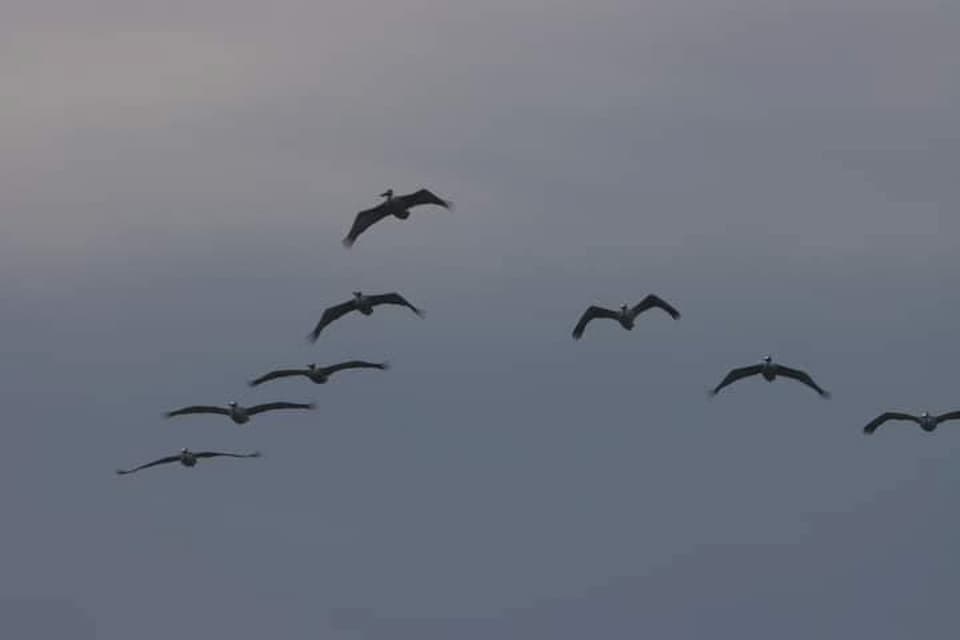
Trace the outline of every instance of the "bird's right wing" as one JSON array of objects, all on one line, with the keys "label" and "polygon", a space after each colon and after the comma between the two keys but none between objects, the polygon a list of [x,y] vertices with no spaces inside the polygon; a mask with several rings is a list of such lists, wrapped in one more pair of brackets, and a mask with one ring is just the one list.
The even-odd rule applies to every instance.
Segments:
[{"label": "bird's right wing", "polygon": [[316,404],[312,403],[272,402],[254,406],[247,409],[247,413],[252,416],[267,411],[289,409],[314,409]]},{"label": "bird's right wing", "polygon": [[937,416],[936,420],[938,424],[947,421],[960,419],[960,411],[954,411]]},{"label": "bird's right wing", "polygon": [[367,299],[372,306],[376,306],[382,304],[389,304],[407,307],[418,316],[423,317],[424,315],[423,311],[415,306],[400,294],[396,292],[367,296]]},{"label": "bird's right wing", "polygon": [[721,382],[720,384],[711,391],[711,395],[715,395],[723,388],[743,378],[758,374],[762,371],[763,365],[758,364],[731,370]]},{"label": "bird's right wing", "polygon": [[574,339],[580,340],[588,323],[595,318],[605,318],[616,319],[620,315],[615,311],[594,305],[590,305],[585,311],[580,318],[572,333]]},{"label": "bird's right wing", "polygon": [[322,330],[329,324],[355,309],[355,301],[351,300],[346,302],[327,308],[323,313],[320,319],[308,337],[311,342],[315,342],[318,338]]},{"label": "bird's right wing", "polygon": [[194,457],[199,458],[225,457],[246,458],[252,458],[261,457],[261,453],[257,451],[245,454],[239,454],[223,452],[206,451],[204,452],[200,452],[194,453]]},{"label": "bird's right wing", "polygon": [[272,371],[256,379],[249,382],[249,386],[253,387],[257,386],[265,382],[279,378],[286,377],[306,375],[308,370],[300,369],[282,369]]},{"label": "bird's right wing", "polygon": [[368,228],[391,214],[393,205],[389,202],[384,202],[377,206],[357,213],[354,221],[347,235],[342,242],[348,248],[354,244],[360,234]]},{"label": "bird's right wing", "polygon": [[921,421],[915,416],[898,412],[886,412],[877,417],[865,426],[863,430],[866,434],[873,434],[879,426],[888,421],[893,420],[897,420],[912,421],[918,423]]},{"label": "bird's right wing", "polygon": [[389,363],[385,362],[377,363],[357,360],[343,362],[326,367],[323,368],[327,374],[331,374],[341,370],[359,368],[373,368],[385,370],[389,368]]},{"label": "bird's right wing", "polygon": [[396,200],[400,201],[406,209],[416,206],[426,204],[434,204],[449,209],[453,209],[453,203],[438,196],[427,189],[422,188],[417,191],[397,197]]},{"label": "bird's right wing", "polygon": [[651,308],[660,308],[668,314],[675,320],[680,318],[680,312],[674,307],[655,294],[650,294],[631,309],[631,314],[635,317],[641,313]]},{"label": "bird's right wing", "polygon": [[229,410],[222,407],[214,406],[191,406],[172,411],[165,414],[168,418],[182,415],[207,413],[208,414],[230,415]]},{"label": "bird's right wing", "polygon": [[149,463],[144,464],[134,468],[125,470],[121,469],[116,470],[117,475],[122,475],[136,472],[140,470],[159,465],[170,463],[179,460],[179,456],[175,455],[162,458]]}]

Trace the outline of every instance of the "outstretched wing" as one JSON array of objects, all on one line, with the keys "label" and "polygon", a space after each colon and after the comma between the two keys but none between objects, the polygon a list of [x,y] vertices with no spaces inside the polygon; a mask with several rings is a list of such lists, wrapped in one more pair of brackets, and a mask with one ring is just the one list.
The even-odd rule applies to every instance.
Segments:
[{"label": "outstretched wing", "polygon": [[286,377],[307,375],[308,371],[304,369],[283,369],[272,371],[256,379],[249,382],[249,386],[253,387],[257,386],[265,382],[279,378]]},{"label": "outstretched wing", "polygon": [[960,419],[960,411],[954,411],[937,416],[936,420],[938,424],[947,421]]},{"label": "outstretched wing", "polygon": [[326,367],[324,367],[324,370],[328,375],[342,370],[362,368],[372,368],[384,370],[388,369],[390,365],[386,362],[378,363],[356,360],[351,361],[347,361]]},{"label": "outstretched wing", "polygon": [[267,403],[251,407],[246,410],[247,414],[252,416],[261,413],[274,410],[299,409],[303,409],[307,410],[315,408],[315,403],[310,403],[272,402],[274,403]]},{"label": "outstretched wing", "polygon": [[136,472],[140,470],[159,465],[170,463],[179,460],[179,455],[173,455],[156,460],[139,466],[134,468],[125,470],[121,469],[116,470],[117,475],[122,475]]},{"label": "outstretched wing", "polygon": [[308,337],[311,342],[315,342],[318,338],[322,330],[328,325],[356,308],[354,299],[349,301],[327,308],[323,313],[320,319]]},{"label": "outstretched wing", "polygon": [[373,307],[374,306],[385,304],[390,304],[402,306],[409,308],[417,315],[422,317],[424,315],[422,311],[413,305],[398,293],[394,292],[385,294],[368,296],[367,299]]},{"label": "outstretched wing", "polygon": [[431,204],[440,206],[449,209],[453,209],[453,204],[450,200],[443,199],[427,189],[420,189],[418,191],[403,195],[396,198],[393,200],[401,202],[404,209],[408,209],[415,206],[426,204]]},{"label": "outstretched wing", "polygon": [[261,453],[257,451],[245,454],[240,454],[221,452],[206,451],[204,452],[197,452],[192,455],[197,458],[229,457],[242,458],[252,458],[261,457]]},{"label": "outstretched wing", "polygon": [[764,366],[759,364],[731,370],[721,382],[720,384],[711,391],[711,395],[715,395],[723,388],[743,378],[755,375],[761,372]]},{"label": "outstretched wing", "polygon": [[392,201],[388,201],[369,209],[360,212],[356,214],[355,219],[347,235],[342,242],[344,246],[351,247],[355,242],[359,235],[371,226],[391,214],[395,206]]},{"label": "outstretched wing", "polygon": [[913,421],[919,424],[920,420],[915,416],[903,413],[895,412],[886,412],[877,417],[865,426],[863,430],[865,434],[873,434],[879,426],[888,421],[893,420]]},{"label": "outstretched wing", "polygon": [[615,311],[594,305],[590,305],[585,311],[580,318],[572,333],[574,339],[580,339],[588,323],[595,318],[603,318],[616,319],[619,317],[619,313]]},{"label": "outstretched wing", "polygon": [[169,412],[165,414],[167,418],[183,415],[194,414],[211,414],[230,415],[229,410],[222,407],[214,406],[205,406],[199,405],[197,406],[190,406]]},{"label": "outstretched wing", "polygon": [[674,320],[679,319],[681,315],[677,309],[656,295],[652,294],[647,296],[630,310],[633,317],[634,317],[647,310],[655,307],[661,309],[670,315]]},{"label": "outstretched wing", "polygon": [[815,390],[820,395],[825,398],[829,398],[831,394],[816,384],[810,375],[803,371],[791,368],[781,365],[776,365],[776,374],[794,379]]}]

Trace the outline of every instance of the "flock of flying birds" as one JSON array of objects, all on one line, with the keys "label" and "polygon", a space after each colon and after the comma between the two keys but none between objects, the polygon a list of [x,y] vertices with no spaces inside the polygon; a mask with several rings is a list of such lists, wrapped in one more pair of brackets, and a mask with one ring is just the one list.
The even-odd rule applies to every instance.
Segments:
[{"label": "flock of flying birds", "polygon": [[[439,197],[425,188],[405,195],[394,195],[392,188],[379,195],[385,200],[378,205],[358,213],[343,243],[345,247],[352,247],[360,235],[373,225],[391,216],[401,220],[409,219],[411,207],[429,204],[453,210],[452,202]],[[624,330],[632,330],[639,314],[658,307],[676,321],[682,316],[677,309],[657,295],[649,294],[633,307],[623,304],[616,310],[594,305],[589,306],[580,317],[571,334],[575,340],[581,339],[588,324],[595,319],[616,320]],[[327,308],[307,338],[314,343],[329,324],[354,311],[370,317],[375,307],[389,305],[406,307],[420,318],[424,313],[397,292],[368,296],[357,290],[350,300]],[[742,379],[758,375],[770,383],[779,377],[793,379],[807,386],[824,398],[830,398],[830,393],[819,386],[807,372],[774,362],[770,356],[764,356],[760,363],[731,370],[709,394],[715,395],[724,388]],[[315,403],[272,402],[246,407],[231,402],[224,406],[200,405],[189,406],[166,413],[167,418],[197,414],[216,414],[225,416],[238,425],[247,424],[254,415],[277,410],[313,410]],[[249,382],[252,388],[279,378],[304,377],[317,384],[325,384],[335,372],[352,369],[389,369],[389,363],[352,360],[328,366],[309,365],[302,369],[280,369],[269,372]],[[177,462],[186,467],[194,467],[199,459],[218,457],[247,458],[260,457],[260,452],[236,453],[213,451],[194,452],[184,448],[178,453],[129,469],[116,470],[117,474],[128,474],[159,465]],[[919,416],[898,412],[882,413],[863,428],[864,433],[871,434],[885,422],[895,420],[915,422],[926,432],[933,432],[941,422],[960,419],[960,410],[938,415],[923,412]]]}]

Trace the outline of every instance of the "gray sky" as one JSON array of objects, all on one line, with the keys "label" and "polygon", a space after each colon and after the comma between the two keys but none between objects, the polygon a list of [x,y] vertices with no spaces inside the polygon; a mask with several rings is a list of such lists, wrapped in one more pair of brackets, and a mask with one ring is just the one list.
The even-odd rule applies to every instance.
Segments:
[{"label": "gray sky", "polygon": [[[34,620],[43,634],[111,639],[184,637],[433,639],[633,637],[818,638],[942,636],[955,628],[957,458],[960,435],[949,425],[932,435],[898,425],[865,439],[860,427],[879,411],[956,410],[960,280],[959,6],[944,0],[777,0],[397,2],[52,2],[10,1],[0,30],[0,309],[0,398],[6,408],[0,496],[5,507],[0,586],[0,636],[23,637]],[[354,215],[387,187],[405,191],[427,185],[458,203],[455,213],[420,211],[407,222],[384,221],[346,252],[339,244]],[[303,338],[323,309],[357,290],[400,291],[428,312],[424,321],[398,309],[337,323],[312,347]],[[652,291],[685,313],[680,323],[652,313],[631,333],[598,323],[576,344],[568,334],[585,305],[634,302]],[[704,393],[730,369],[769,354],[811,372],[835,397],[826,402],[798,384],[746,381],[711,401]],[[292,380],[248,390],[245,380],[270,368],[355,357],[393,361],[393,371],[345,374],[324,388]],[[230,401],[317,400],[317,413],[262,416],[243,429],[212,417],[162,419],[172,407]],[[118,478],[112,472],[184,447],[264,451],[261,461],[221,461]]]}]

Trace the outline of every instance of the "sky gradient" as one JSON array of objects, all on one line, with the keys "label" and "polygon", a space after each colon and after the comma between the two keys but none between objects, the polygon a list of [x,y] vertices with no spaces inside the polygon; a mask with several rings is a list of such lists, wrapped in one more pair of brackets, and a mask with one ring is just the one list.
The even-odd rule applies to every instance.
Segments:
[{"label": "sky gradient", "polygon": [[[5,512],[0,585],[0,636],[159,640],[167,637],[416,639],[757,638],[936,637],[955,629],[957,501],[960,434],[949,424],[932,434],[893,424],[867,439],[861,427],[880,411],[958,410],[955,364],[960,303],[960,79],[960,5],[942,0],[778,0],[394,2],[86,2],[11,0],[0,28],[0,208],[1,398],[6,436],[0,486]],[[427,209],[373,226],[349,252],[339,244],[354,216],[388,187],[404,193],[422,185],[456,202],[455,213]],[[312,346],[303,339],[322,311],[355,291],[399,291],[427,312],[423,321],[399,308],[338,321]],[[652,291],[680,308],[680,322],[651,311],[631,333],[598,322],[576,344],[569,333],[586,305],[633,303]],[[317,412],[262,415],[243,428],[217,417],[162,419],[167,409],[228,401],[316,400]],[[825,401],[797,383],[744,380],[711,400],[705,393],[730,369],[767,355],[810,372],[834,397]],[[346,372],[323,387],[290,380],[248,389],[245,381],[270,369],[352,358],[392,361],[388,372]],[[260,460],[217,460],[117,478],[113,472],[181,449],[262,450]]]}]

